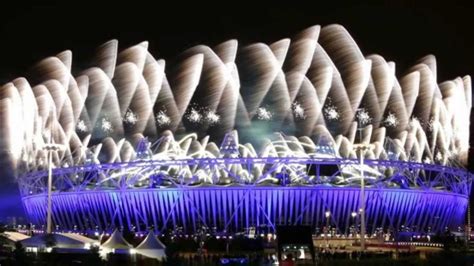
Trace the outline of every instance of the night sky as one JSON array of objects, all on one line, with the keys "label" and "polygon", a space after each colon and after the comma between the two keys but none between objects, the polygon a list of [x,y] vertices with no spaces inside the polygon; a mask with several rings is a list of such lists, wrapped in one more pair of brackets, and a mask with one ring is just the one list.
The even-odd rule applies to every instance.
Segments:
[{"label": "night sky", "polygon": [[[145,40],[149,41],[149,49],[154,56],[171,62],[181,51],[198,44],[214,45],[234,37],[243,45],[255,42],[269,43],[292,36],[307,27],[318,24],[322,26],[334,23],[342,24],[356,41],[365,55],[376,53],[382,55],[386,60],[395,62],[398,77],[420,58],[428,54],[434,54],[438,62],[438,82],[464,75],[474,75],[474,43],[473,26],[474,8],[449,1],[442,1],[445,5],[412,1],[397,1],[374,4],[291,4],[289,0],[282,4],[274,4],[263,7],[234,1],[223,1],[218,5],[187,4],[183,2],[172,6],[160,4],[146,5],[136,1],[130,1],[125,5],[118,2],[107,4],[79,3],[75,5],[69,5],[57,3],[9,6],[2,3],[0,9],[0,85],[20,76],[28,76],[29,67],[42,59],[68,49],[73,51],[73,73],[84,69],[97,46],[111,39],[118,39],[121,50]],[[4,216],[21,215],[23,211],[13,178],[3,173],[0,191],[0,221]],[[474,169],[471,156],[470,170]]]}]

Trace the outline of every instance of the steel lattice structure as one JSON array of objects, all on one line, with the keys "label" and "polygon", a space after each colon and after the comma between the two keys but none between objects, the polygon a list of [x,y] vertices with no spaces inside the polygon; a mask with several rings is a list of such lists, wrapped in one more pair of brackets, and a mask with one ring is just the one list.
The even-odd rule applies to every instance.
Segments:
[{"label": "steel lattice structure", "polygon": [[[63,228],[91,229],[95,228],[110,229],[120,226],[138,230],[146,230],[152,227],[162,230],[183,227],[185,231],[194,231],[201,226],[212,227],[227,231],[237,231],[253,226],[267,225],[272,229],[279,224],[325,226],[324,213],[329,210],[332,214],[330,223],[341,232],[348,233],[349,227],[355,225],[350,213],[359,209],[359,187],[329,185],[328,180],[343,175],[344,169],[358,168],[359,160],[335,158],[289,158],[228,158],[173,160],[142,160],[119,164],[93,164],[54,170],[56,192],[54,196],[54,221]],[[446,227],[455,228],[463,223],[471,185],[471,175],[465,170],[437,165],[398,161],[368,160],[366,165],[382,172],[390,172],[391,176],[371,176],[366,198],[368,229],[374,231],[378,228],[409,228],[422,231],[441,231]],[[234,164],[252,168],[256,165],[265,165],[267,170],[262,176],[278,176],[283,184],[270,186],[256,181],[252,183],[239,183],[201,186],[187,184],[183,177],[159,175],[152,176],[142,183],[137,182],[144,174],[161,173],[160,169],[174,166],[180,168],[196,166],[211,169],[216,173],[222,170],[231,173]],[[28,214],[38,224],[44,224],[46,195],[45,186],[47,172],[35,172],[21,180],[21,189],[25,195],[24,200]],[[300,184],[285,184],[280,165],[292,168],[303,168]],[[113,182],[106,183],[101,180],[114,175]],[[143,171],[131,175],[129,170],[135,168]],[[160,186],[164,181],[169,181],[169,186]]]}]

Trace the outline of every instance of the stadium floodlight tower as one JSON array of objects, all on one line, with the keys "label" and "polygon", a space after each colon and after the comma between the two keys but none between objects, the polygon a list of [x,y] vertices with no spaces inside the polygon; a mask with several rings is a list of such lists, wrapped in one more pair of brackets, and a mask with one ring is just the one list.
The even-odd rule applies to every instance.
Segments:
[{"label": "stadium floodlight tower", "polygon": [[365,236],[366,232],[365,217],[365,199],[366,201],[365,192],[365,179],[364,168],[365,166],[364,161],[364,157],[367,151],[371,150],[375,147],[369,143],[365,143],[362,138],[362,132],[364,125],[368,124],[372,120],[367,112],[362,107],[356,110],[358,112],[356,116],[358,124],[358,128],[360,139],[360,143],[353,146],[356,152],[358,151],[359,155],[360,179],[360,227],[361,225],[360,234],[360,239],[361,251],[365,251]]},{"label": "stadium floodlight tower", "polygon": [[365,166],[364,163],[364,156],[366,152],[372,149],[373,149],[373,145],[369,144],[359,143],[361,144],[356,144],[354,145],[356,150],[359,151],[360,157],[360,177],[361,181],[360,186],[360,224],[361,228],[360,235],[361,251],[365,251],[365,235],[366,231],[365,220],[365,199],[366,201],[365,192],[365,180],[364,171],[363,167]]},{"label": "stadium floodlight tower", "polygon": [[[51,235],[52,231],[52,181],[53,177],[52,172],[52,161],[53,153],[64,149],[64,145],[54,143],[53,138],[53,122],[50,123],[50,128],[48,136],[49,140],[48,143],[43,146],[43,149],[47,152],[48,160],[48,174],[47,189],[48,187],[47,196],[47,220],[46,233]],[[54,114],[53,110],[50,111],[52,116]]]}]

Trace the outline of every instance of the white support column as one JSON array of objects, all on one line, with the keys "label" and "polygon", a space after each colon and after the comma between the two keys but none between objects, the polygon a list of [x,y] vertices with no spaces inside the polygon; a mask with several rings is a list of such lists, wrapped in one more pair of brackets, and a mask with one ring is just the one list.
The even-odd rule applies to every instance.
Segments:
[{"label": "white support column", "polygon": [[59,144],[54,144],[53,133],[54,113],[51,109],[50,119],[48,144],[47,144],[42,148],[47,152],[48,160],[48,179],[47,184],[48,188],[47,195],[47,206],[46,233],[51,235],[52,231],[52,182],[53,184],[52,177],[53,179],[52,172],[52,163],[53,151],[58,151],[64,149],[63,145]]},{"label": "white support column", "polygon": [[361,144],[354,145],[354,148],[359,151],[359,163],[361,183],[360,192],[360,199],[359,197],[360,203],[359,202],[360,210],[360,237],[361,251],[365,251],[365,237],[366,231],[365,216],[366,206],[365,208],[366,203],[365,190],[365,184],[364,161],[364,156],[366,151],[371,149],[374,147],[370,144],[366,144],[360,143]]},{"label": "white support column", "polygon": [[364,164],[364,159],[365,147],[361,146],[360,151],[360,161],[361,181],[360,202],[361,209],[360,213],[361,217],[361,230],[360,234],[361,240],[360,238],[361,248],[361,252],[365,251],[365,235],[366,231],[365,224],[365,181],[364,168],[363,170]]},{"label": "white support column", "polygon": [[48,184],[47,205],[47,222],[46,233],[51,235],[52,231],[52,181],[52,150],[47,148],[48,156]]}]

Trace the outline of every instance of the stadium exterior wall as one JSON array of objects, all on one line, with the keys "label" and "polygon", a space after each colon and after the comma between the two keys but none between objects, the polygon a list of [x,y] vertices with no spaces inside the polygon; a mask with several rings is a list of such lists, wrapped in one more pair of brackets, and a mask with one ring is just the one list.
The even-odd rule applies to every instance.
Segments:
[{"label": "stadium exterior wall", "polygon": [[[89,229],[93,228],[108,229],[123,227],[129,230],[145,231],[151,228],[161,232],[182,227],[184,232],[195,232],[198,227],[203,226],[214,228],[218,231],[239,232],[249,227],[267,226],[270,231],[274,230],[276,225],[310,225],[321,229],[328,224],[324,213],[330,211],[329,223],[331,227],[336,227],[339,233],[350,233],[350,227],[358,223],[358,215],[355,219],[350,214],[359,209],[360,188],[317,186],[291,187],[275,186],[270,187],[252,186],[242,186],[220,187],[211,186],[207,187],[163,188],[136,189],[132,190],[90,191],[56,193],[53,197],[53,221],[61,229]],[[368,232],[374,232],[378,228],[391,229],[438,232],[446,228],[455,229],[463,225],[468,199],[466,195],[447,192],[406,189],[388,189],[366,188],[366,212]],[[34,224],[45,224],[46,210],[46,194],[38,194],[22,198],[27,213]]]}]

